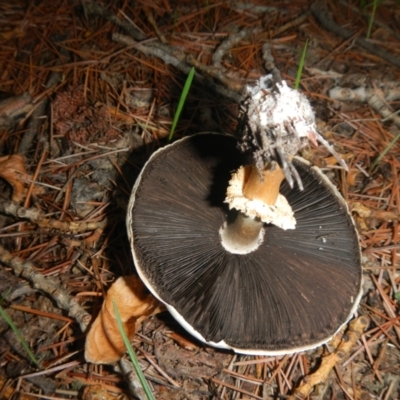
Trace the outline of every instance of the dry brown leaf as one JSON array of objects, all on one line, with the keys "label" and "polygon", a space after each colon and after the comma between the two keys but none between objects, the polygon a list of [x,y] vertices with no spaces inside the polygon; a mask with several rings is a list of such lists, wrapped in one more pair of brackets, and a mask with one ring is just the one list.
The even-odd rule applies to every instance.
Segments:
[{"label": "dry brown leaf", "polygon": [[164,310],[164,306],[154,297],[149,293],[140,279],[136,276],[126,276],[118,278],[110,288],[102,307],[101,311],[91,327],[86,339],[85,348],[85,359],[89,362],[97,364],[105,363],[106,364],[118,361],[125,352],[125,346],[118,327],[114,312],[113,301],[115,302],[128,337],[131,341],[134,335],[136,327],[144,318],[158,313]]},{"label": "dry brown leaf", "polygon": [[23,183],[30,178],[25,169],[23,156],[19,155],[10,155],[8,156],[0,157],[0,177],[4,179],[13,187],[13,191],[12,200],[19,202],[23,200],[25,188]]}]

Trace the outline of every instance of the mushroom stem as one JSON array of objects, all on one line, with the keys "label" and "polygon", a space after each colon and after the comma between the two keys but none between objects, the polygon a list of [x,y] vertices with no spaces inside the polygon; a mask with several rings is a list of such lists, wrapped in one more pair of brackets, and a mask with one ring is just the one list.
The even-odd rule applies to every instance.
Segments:
[{"label": "mushroom stem", "polygon": [[239,211],[234,221],[231,223],[226,222],[220,230],[221,243],[226,250],[234,254],[247,254],[257,249],[263,241],[264,235],[263,222],[252,218]]},{"label": "mushroom stem", "polygon": [[282,170],[277,163],[275,163],[264,170],[259,172],[255,166],[245,168],[251,170],[247,180],[244,185],[243,192],[245,197],[251,200],[259,200],[268,205],[273,205],[275,204],[279,194],[279,190],[281,183],[285,177]]},{"label": "mushroom stem", "polygon": [[220,231],[221,242],[224,248],[232,253],[239,254],[247,254],[257,249],[263,241],[264,235],[263,223],[272,223],[284,229],[294,228],[295,222],[292,211],[285,198],[279,194],[279,190],[281,183],[285,177],[283,172],[277,163],[270,163],[265,170],[260,171],[254,166],[247,166],[239,168],[239,170],[233,174],[227,192],[226,202],[228,202],[231,209],[234,208],[239,211],[233,223],[225,222]]}]

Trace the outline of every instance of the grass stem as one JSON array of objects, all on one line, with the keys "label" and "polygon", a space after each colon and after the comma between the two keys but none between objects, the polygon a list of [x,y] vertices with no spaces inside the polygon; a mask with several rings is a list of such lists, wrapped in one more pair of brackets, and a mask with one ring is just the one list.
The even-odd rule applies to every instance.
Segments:
[{"label": "grass stem", "polygon": [[305,45],[304,45],[300,60],[297,72],[296,77],[294,88],[295,89],[297,90],[299,88],[300,84],[300,82],[304,66],[307,49],[308,44],[308,40],[307,38]]},{"label": "grass stem", "polygon": [[184,105],[190,88],[194,77],[195,71],[194,67],[192,67],[189,73],[179,100],[178,106],[175,114],[168,139],[168,143],[172,141],[175,130],[177,124],[182,110]]},{"label": "grass stem", "polygon": [[148,400],[155,400],[151,390],[142,371],[135,353],[131,344],[128,338],[124,328],[122,322],[117,306],[113,299],[113,306],[118,326],[121,335],[132,363],[141,385],[145,393]]}]

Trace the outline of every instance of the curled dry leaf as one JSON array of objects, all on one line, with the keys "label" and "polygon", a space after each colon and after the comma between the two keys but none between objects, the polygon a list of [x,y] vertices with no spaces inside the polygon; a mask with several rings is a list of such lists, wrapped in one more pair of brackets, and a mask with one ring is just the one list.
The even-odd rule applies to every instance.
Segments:
[{"label": "curled dry leaf", "polygon": [[21,202],[24,196],[24,182],[30,178],[25,169],[23,156],[15,154],[17,155],[12,155],[0,157],[0,177],[4,179],[13,187],[13,191],[12,200],[17,202]]},{"label": "curled dry leaf", "polygon": [[118,361],[125,352],[125,346],[121,335],[119,331],[114,311],[113,302],[114,301],[118,309],[127,336],[131,340],[134,336],[136,325],[140,323],[144,318],[158,313],[164,310],[164,306],[154,297],[149,293],[140,279],[136,276],[127,276],[118,278],[110,288],[102,307],[101,311],[91,327],[86,339],[85,350],[85,357],[88,362],[99,364],[102,363],[108,364]]}]

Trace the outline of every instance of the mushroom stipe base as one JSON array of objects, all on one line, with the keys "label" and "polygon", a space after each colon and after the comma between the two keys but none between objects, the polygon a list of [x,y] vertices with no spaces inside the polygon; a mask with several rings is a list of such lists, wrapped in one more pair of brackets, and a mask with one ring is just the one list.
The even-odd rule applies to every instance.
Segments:
[{"label": "mushroom stipe base", "polygon": [[232,136],[216,134],[200,134],[182,139],[155,152],[144,167],[133,189],[128,209],[127,224],[134,259],[139,275],[152,293],[166,305],[181,324],[199,339],[214,346],[232,349],[239,353],[273,355],[289,353],[310,349],[326,342],[353,316],[361,296],[361,270],[358,238],[353,222],[343,198],[320,170],[299,159],[293,161],[304,184],[304,190],[292,189],[283,181],[281,191],[293,209],[297,224],[294,230],[283,230],[273,225],[265,224],[262,244],[254,251],[247,254],[232,254],[221,245],[219,231],[222,225],[235,217],[224,202],[226,191],[231,173],[246,162],[245,157],[237,148],[236,139]]}]

